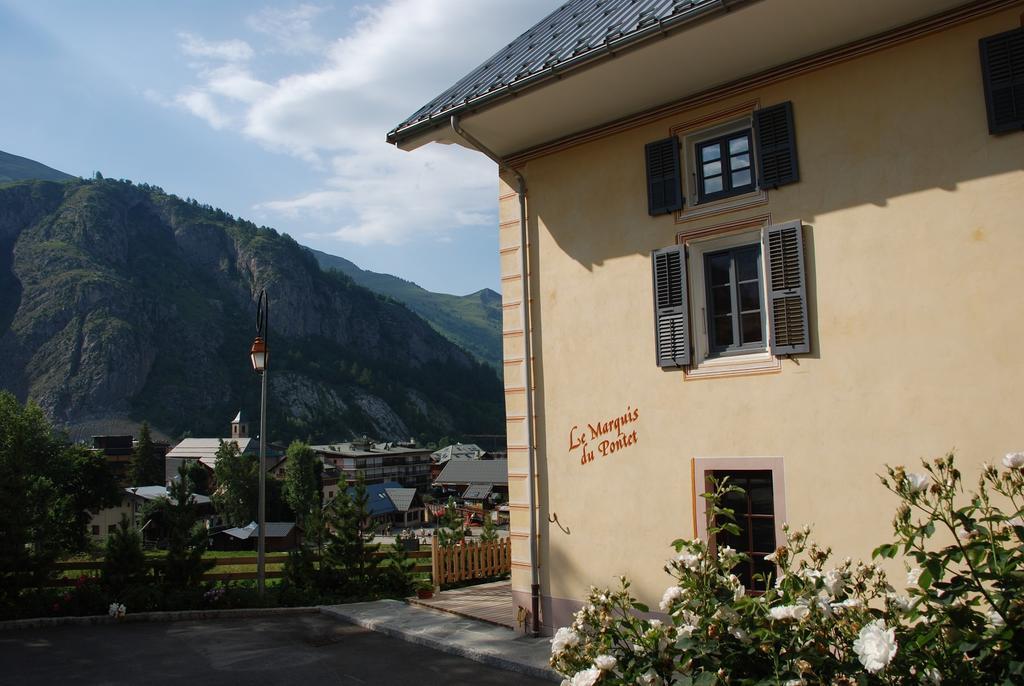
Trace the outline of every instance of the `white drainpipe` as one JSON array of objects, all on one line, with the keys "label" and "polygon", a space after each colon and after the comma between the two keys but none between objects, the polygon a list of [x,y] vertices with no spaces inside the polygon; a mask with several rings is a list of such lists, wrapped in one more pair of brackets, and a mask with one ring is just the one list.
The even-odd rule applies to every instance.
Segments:
[{"label": "white drainpipe", "polygon": [[535,507],[534,421],[532,387],[532,355],[527,264],[527,247],[526,180],[518,171],[461,128],[458,115],[452,115],[450,121],[453,131],[475,149],[486,155],[500,167],[513,174],[517,179],[520,214],[521,300],[520,310],[524,332],[524,376],[526,404],[527,462],[527,489],[529,520],[529,553],[531,573],[531,634],[536,637],[540,632],[539,614],[540,606],[540,590],[537,541],[537,525]]}]

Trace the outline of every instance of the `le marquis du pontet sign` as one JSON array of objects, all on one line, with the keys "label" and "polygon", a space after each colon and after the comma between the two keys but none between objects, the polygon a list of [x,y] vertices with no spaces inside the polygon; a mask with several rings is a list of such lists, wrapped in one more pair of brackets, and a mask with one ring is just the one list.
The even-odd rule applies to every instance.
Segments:
[{"label": "le marquis du pontet sign", "polygon": [[622,414],[603,421],[589,423],[584,426],[574,425],[569,433],[569,452],[571,456],[576,450],[580,450],[580,464],[585,465],[594,460],[597,453],[605,457],[637,444],[638,437],[635,425],[640,416],[639,409],[627,406],[626,411]]}]

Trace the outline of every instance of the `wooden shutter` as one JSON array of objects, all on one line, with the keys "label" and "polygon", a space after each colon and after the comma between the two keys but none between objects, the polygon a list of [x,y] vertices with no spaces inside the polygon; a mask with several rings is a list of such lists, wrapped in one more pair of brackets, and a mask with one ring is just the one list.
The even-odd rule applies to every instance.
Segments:
[{"label": "wooden shutter", "polygon": [[690,352],[687,286],[685,251],[683,246],[677,245],[654,251],[652,257],[654,292],[656,355],[658,365],[662,367],[681,367],[690,363]]},{"label": "wooden shutter", "polygon": [[668,213],[681,209],[683,205],[681,188],[679,146],[677,138],[674,136],[649,143],[645,147],[648,193],[649,214],[653,216]]},{"label": "wooden shutter", "polygon": [[768,315],[772,354],[781,355],[810,352],[810,346],[802,229],[801,221],[767,227],[764,232],[764,252],[767,270]]},{"label": "wooden shutter", "polygon": [[786,102],[758,110],[754,114],[754,128],[757,148],[759,185],[762,189],[779,187],[799,181],[799,174],[796,147],[792,103]]},{"label": "wooden shutter", "polygon": [[1024,27],[981,39],[979,43],[981,55],[981,62],[989,129],[992,134],[1014,131],[1024,128]]}]

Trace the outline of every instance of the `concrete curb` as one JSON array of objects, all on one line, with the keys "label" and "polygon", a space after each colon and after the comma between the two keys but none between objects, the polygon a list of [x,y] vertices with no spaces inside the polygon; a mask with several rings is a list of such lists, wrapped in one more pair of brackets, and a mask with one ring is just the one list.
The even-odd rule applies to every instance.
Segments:
[{"label": "concrete curb", "polygon": [[[321,606],[320,612],[349,623],[364,627],[373,631],[432,649],[466,658],[494,667],[548,681],[560,682],[563,678],[552,670],[512,659],[499,653],[485,650],[477,650],[464,646],[438,640],[429,636],[422,635],[387,625],[386,621],[370,619],[343,611],[345,606]],[[416,608],[431,612],[438,612],[427,608]]]},{"label": "concrete curb", "polygon": [[317,606],[309,607],[255,608],[216,610],[199,610],[144,612],[129,614],[119,619],[105,615],[54,617],[0,621],[0,631],[25,629],[46,628],[63,625],[73,625],[78,626],[112,624],[132,622],[162,622],[194,620],[246,618],[318,613],[321,609]]}]

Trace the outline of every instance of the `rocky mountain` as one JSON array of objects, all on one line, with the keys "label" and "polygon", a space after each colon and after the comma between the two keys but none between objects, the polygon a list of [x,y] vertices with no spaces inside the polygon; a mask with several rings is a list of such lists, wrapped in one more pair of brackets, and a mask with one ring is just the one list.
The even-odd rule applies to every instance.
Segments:
[{"label": "rocky mountain", "polygon": [[391,275],[364,270],[349,260],[313,249],[309,249],[323,269],[336,269],[349,276],[359,285],[403,303],[426,320],[440,333],[496,369],[501,369],[502,359],[501,323],[502,319],[501,296],[491,289],[484,289],[468,295],[460,296],[429,291],[412,282]]},{"label": "rocky mountain", "polygon": [[272,440],[338,440],[361,432],[385,439],[430,438],[465,433],[501,433],[503,398],[497,374],[442,336],[410,309],[361,287],[341,273],[320,270],[314,257],[288,236],[150,186],[126,181],[78,179],[66,182],[22,181],[0,187],[0,386],[39,403],[53,420],[76,435],[148,421],[166,435],[225,436],[229,420],[241,406],[256,417],[260,383],[249,367],[248,350],[255,332],[255,295],[265,287],[271,299],[268,432]]},{"label": "rocky mountain", "polygon": [[33,160],[0,151],[0,184],[14,181],[35,179],[36,180],[44,180],[61,181],[76,178],[70,175],[42,164]]}]

